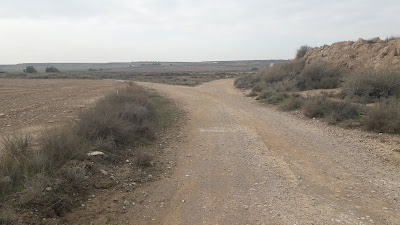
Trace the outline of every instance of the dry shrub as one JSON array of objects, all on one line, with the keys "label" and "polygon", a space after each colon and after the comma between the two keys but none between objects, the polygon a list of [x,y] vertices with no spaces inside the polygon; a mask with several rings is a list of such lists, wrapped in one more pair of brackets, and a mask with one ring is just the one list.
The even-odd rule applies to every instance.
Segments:
[{"label": "dry shrub", "polygon": [[154,156],[142,150],[138,150],[136,153],[135,158],[135,164],[139,167],[148,167],[152,165],[152,162],[154,158]]},{"label": "dry shrub", "polygon": [[116,93],[111,94],[100,100],[98,102],[94,107],[84,112],[80,116],[80,121],[77,126],[78,132],[80,134],[91,141],[106,140],[109,144],[110,142],[117,146],[128,144],[136,145],[136,144],[150,140],[154,137],[153,124],[154,126],[154,118],[153,105],[152,103],[142,88],[136,85],[130,85],[132,86],[120,90]]},{"label": "dry shrub", "polygon": [[319,97],[313,97],[307,98],[305,102],[303,107],[303,111],[304,115],[310,118],[326,118],[330,124],[335,124],[347,120],[356,118],[360,115],[360,111],[359,107],[347,102],[342,102],[330,100],[325,97],[317,96]]},{"label": "dry shrub", "polygon": [[296,54],[296,58],[300,58],[304,57],[307,52],[313,48],[307,45],[304,45],[302,46],[297,50]]},{"label": "dry shrub", "polygon": [[304,99],[303,97],[296,95],[291,95],[283,105],[280,106],[280,110],[281,109],[285,111],[287,111],[296,110],[302,108],[303,105],[305,100]]},{"label": "dry shrub", "polygon": [[83,138],[77,133],[75,127],[71,126],[64,126],[44,131],[39,140],[40,148],[36,155],[37,160],[43,160],[42,164],[39,162],[36,164],[41,164],[47,168],[44,169],[50,170],[61,167],[64,163],[72,159],[86,156],[85,155],[85,142]]},{"label": "dry shrub", "polygon": [[391,71],[385,71],[369,70],[371,71],[360,72],[349,76],[343,86],[343,91],[347,97],[348,97],[359,102],[373,102],[383,98],[394,97],[400,97],[400,73]]},{"label": "dry shrub", "polygon": [[28,149],[32,139],[28,136],[15,136],[6,136],[3,140],[3,150],[1,158],[0,167],[0,197],[5,195],[21,187],[23,183],[25,175],[28,171],[31,158],[28,154]]},{"label": "dry shrub", "polygon": [[250,74],[248,75],[242,76],[236,79],[235,79],[234,83],[235,87],[240,88],[248,89],[254,87],[261,79],[259,74]]},{"label": "dry shrub", "polygon": [[395,133],[400,133],[400,99],[387,99],[380,102],[375,106],[373,106],[368,110],[367,115],[364,119],[363,123],[366,129],[372,131],[376,132]]},{"label": "dry shrub", "polygon": [[286,87],[280,89],[285,89],[287,90],[292,89],[293,85],[290,86],[290,88],[285,86],[289,86],[290,82],[294,77],[300,73],[304,66],[305,62],[304,60],[293,60],[293,61],[277,64],[272,67],[263,70],[256,74],[252,74],[240,77],[236,79],[234,84],[238,88],[256,88],[252,91],[260,92],[265,89],[265,87],[272,85],[275,86],[276,82],[277,83],[283,82],[279,85]]},{"label": "dry shrub", "polygon": [[342,72],[340,68],[332,66],[326,63],[321,61],[317,61],[305,67],[303,71],[300,74],[297,79],[297,87],[301,90],[325,89],[337,88],[340,83],[340,79],[342,76]]},{"label": "dry shrub", "polygon": [[266,69],[261,72],[261,79],[267,82],[268,83],[275,83],[286,80],[291,80],[295,78],[303,69],[305,64],[305,60],[292,60],[292,61],[284,63],[278,64],[272,67]]}]

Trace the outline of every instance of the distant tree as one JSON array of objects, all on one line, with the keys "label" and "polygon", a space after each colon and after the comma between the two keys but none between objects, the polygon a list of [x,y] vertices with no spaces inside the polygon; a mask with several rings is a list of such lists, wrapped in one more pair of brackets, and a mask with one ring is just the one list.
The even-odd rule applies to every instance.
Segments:
[{"label": "distant tree", "polygon": [[45,70],[46,73],[53,73],[60,72],[57,68],[53,67],[47,67]]},{"label": "distant tree", "polygon": [[37,73],[38,71],[32,66],[27,66],[25,72],[28,73]]},{"label": "distant tree", "polygon": [[307,45],[304,45],[302,46],[298,49],[296,54],[296,58],[300,58],[304,57],[307,52],[313,48]]}]

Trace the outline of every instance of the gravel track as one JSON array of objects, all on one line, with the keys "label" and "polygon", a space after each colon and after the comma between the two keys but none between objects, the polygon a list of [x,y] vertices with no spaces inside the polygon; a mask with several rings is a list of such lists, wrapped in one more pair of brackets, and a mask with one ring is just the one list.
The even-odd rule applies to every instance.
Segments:
[{"label": "gravel track", "polygon": [[302,118],[294,113],[283,113],[271,107],[265,106],[247,97],[239,90],[234,88],[232,79],[209,82],[197,87],[182,87],[148,83],[139,83],[144,86],[155,89],[180,103],[186,112],[189,119],[183,131],[181,140],[174,144],[178,155],[176,168],[169,178],[156,182],[146,189],[147,197],[145,203],[137,209],[137,216],[129,217],[140,224],[400,224],[400,208],[399,203],[400,191],[399,154],[399,136],[381,135],[329,126],[319,121]]}]

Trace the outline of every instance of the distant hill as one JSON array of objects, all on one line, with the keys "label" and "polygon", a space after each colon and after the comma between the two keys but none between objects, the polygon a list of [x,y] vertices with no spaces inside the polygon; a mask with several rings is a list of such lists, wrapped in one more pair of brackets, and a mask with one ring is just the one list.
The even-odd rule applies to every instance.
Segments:
[{"label": "distant hill", "polygon": [[270,66],[270,64],[277,64],[288,60],[276,59],[278,60],[249,60],[227,61],[215,61],[193,62],[159,62],[155,61],[139,62],[123,62],[101,63],[26,63],[11,65],[0,65],[0,71],[13,72],[22,72],[22,70],[28,66],[33,66],[40,72],[44,72],[46,67],[54,67],[58,69],[62,72],[77,71],[87,71],[89,70],[93,71],[97,70],[114,71],[137,72],[212,72],[221,71],[234,72],[249,71],[252,69],[256,68],[261,70]]}]

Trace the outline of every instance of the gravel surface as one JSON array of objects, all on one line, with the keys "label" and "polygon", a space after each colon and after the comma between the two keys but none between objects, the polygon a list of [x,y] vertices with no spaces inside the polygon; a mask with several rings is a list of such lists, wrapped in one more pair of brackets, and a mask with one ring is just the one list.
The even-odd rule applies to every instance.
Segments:
[{"label": "gravel surface", "polygon": [[350,130],[329,126],[322,122],[303,118],[295,113],[283,113],[272,107],[265,106],[243,95],[241,91],[233,87],[233,80],[222,80],[211,82],[194,88],[145,83],[140,84],[154,89],[178,101],[188,113],[188,120],[180,141],[172,145],[177,153],[177,165],[170,177],[155,183],[146,189],[148,196],[143,206],[138,206],[138,213],[129,217],[138,224],[400,224],[400,209],[399,136],[374,134],[356,130]]}]

